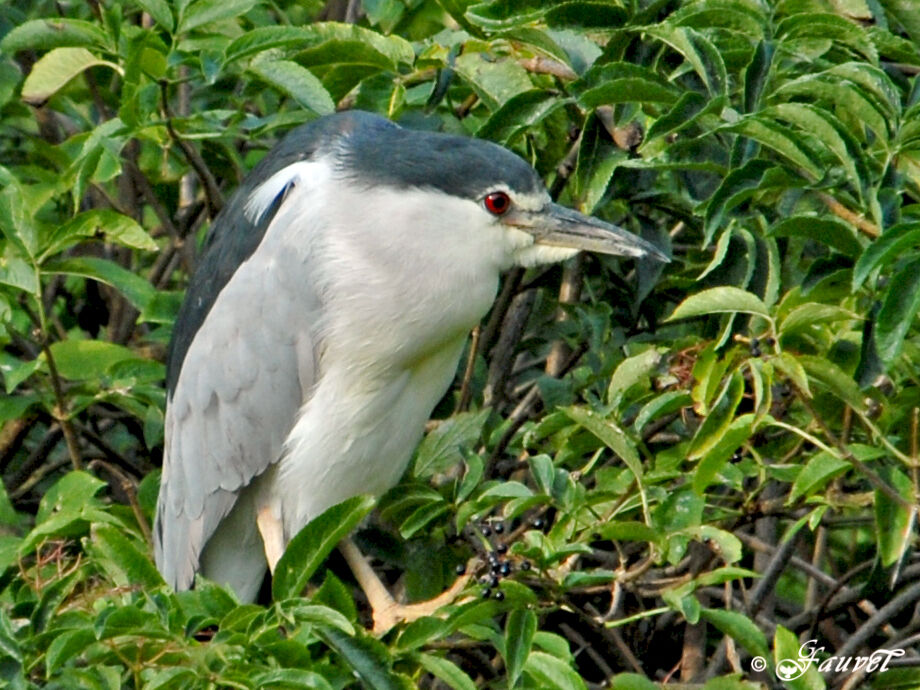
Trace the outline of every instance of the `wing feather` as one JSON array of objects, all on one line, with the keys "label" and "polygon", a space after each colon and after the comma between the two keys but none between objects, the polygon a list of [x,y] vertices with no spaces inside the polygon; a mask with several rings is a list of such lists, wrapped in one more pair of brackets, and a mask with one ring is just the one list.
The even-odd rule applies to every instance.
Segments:
[{"label": "wing feather", "polygon": [[[157,562],[167,581],[178,589],[190,588],[209,538],[232,509],[241,491],[281,456],[284,443],[307,396],[315,383],[319,299],[307,276],[307,250],[293,251],[282,235],[297,229],[269,227],[261,244],[226,283],[187,348],[181,370],[167,403],[164,466],[158,509],[155,550]],[[289,191],[285,203],[304,203],[295,190]]]}]

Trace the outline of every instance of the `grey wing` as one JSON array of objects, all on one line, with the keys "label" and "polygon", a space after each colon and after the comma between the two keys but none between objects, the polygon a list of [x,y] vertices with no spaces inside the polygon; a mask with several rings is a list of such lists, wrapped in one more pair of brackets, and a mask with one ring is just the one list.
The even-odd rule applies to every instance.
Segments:
[{"label": "grey wing", "polygon": [[236,503],[239,493],[281,456],[283,444],[314,381],[316,360],[314,330],[318,301],[304,276],[304,265],[296,255],[262,244],[240,267],[222,289],[188,347],[166,411],[165,429],[166,443],[154,541],[156,561],[167,582],[179,590],[191,587],[205,544]]}]

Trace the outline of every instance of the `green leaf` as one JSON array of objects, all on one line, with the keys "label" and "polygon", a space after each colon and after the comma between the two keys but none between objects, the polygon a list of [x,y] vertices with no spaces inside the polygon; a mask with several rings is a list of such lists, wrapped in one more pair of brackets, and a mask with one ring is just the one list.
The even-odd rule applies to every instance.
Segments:
[{"label": "green leaf", "polygon": [[727,71],[720,52],[704,34],[688,27],[678,27],[664,23],[644,29],[647,34],[669,45],[684,57],[704,83],[711,97],[725,95],[728,84]]},{"label": "green leaf", "polygon": [[660,690],[660,686],[642,675],[634,673],[620,673],[612,678],[609,687],[613,690]]},{"label": "green leaf", "polygon": [[632,440],[612,420],[603,418],[590,409],[577,407],[565,408],[564,412],[574,421],[582,426],[618,455],[632,472],[641,487],[644,473],[639,455]]},{"label": "green leaf", "polygon": [[769,234],[775,237],[801,237],[822,243],[849,257],[857,257],[863,250],[863,246],[853,226],[833,217],[827,216],[805,215],[797,215],[782,220],[770,228]]},{"label": "green leaf", "polygon": [[45,656],[45,663],[46,673],[50,676],[75,656],[97,641],[93,630],[88,627],[84,629],[70,630],[56,636],[48,646]]},{"label": "green leaf", "polygon": [[175,21],[169,3],[165,0],[133,0],[146,12],[153,18],[155,22],[165,29],[171,34],[175,27]]},{"label": "green leaf", "polygon": [[832,305],[810,302],[798,306],[793,309],[782,319],[777,328],[777,332],[782,336],[810,329],[811,326],[842,321],[858,321],[863,320],[861,316],[847,309]]},{"label": "green leaf", "polygon": [[178,33],[185,34],[197,28],[213,22],[239,17],[245,14],[258,4],[261,0],[197,0],[182,8],[179,13]]},{"label": "green leaf", "polygon": [[276,566],[272,581],[272,594],[274,601],[299,596],[312,575],[341,540],[368,514],[375,504],[375,498],[365,495],[359,495],[348,499],[330,508],[312,520],[291,540]]},{"label": "green leaf", "polygon": [[137,310],[144,310],[157,294],[156,289],[145,279],[125,269],[111,261],[95,257],[82,256],[66,258],[52,258],[44,262],[41,270],[46,274],[60,274],[80,276],[93,279],[118,289]]},{"label": "green leaf", "polygon": [[82,20],[67,18],[56,18],[54,19],[39,19],[27,21],[9,31],[0,43],[0,50],[9,55],[25,50],[44,51],[62,47],[90,47],[103,48],[107,42],[105,32],[94,23]]},{"label": "green leaf", "polygon": [[387,648],[379,642],[361,633],[354,636],[350,636],[335,628],[318,630],[321,638],[339,654],[368,687],[374,690],[405,690],[404,686],[391,670],[392,661],[388,657]]},{"label": "green leaf", "polygon": [[704,608],[701,612],[701,617],[713,625],[724,634],[733,638],[752,655],[766,657],[770,656],[766,639],[762,631],[745,615],[732,611]]},{"label": "green leaf", "polygon": [[860,196],[864,193],[868,174],[858,145],[850,136],[841,122],[831,113],[810,104],[794,103],[786,103],[773,106],[764,110],[761,114],[768,117],[775,117],[795,124],[825,145],[836,157],[846,172],[851,183]]},{"label": "green leaf", "polygon": [[641,433],[645,426],[651,421],[657,417],[675,412],[692,404],[692,397],[684,391],[668,391],[657,396],[642,407],[636,416],[633,426],[637,433]]},{"label": "green leaf", "polygon": [[62,377],[72,380],[97,380],[106,375],[111,367],[118,363],[130,360],[144,360],[126,347],[109,342],[94,340],[67,340],[53,343],[50,348],[58,372]]},{"label": "green leaf", "polygon": [[267,83],[277,88],[291,97],[303,107],[320,115],[326,115],[335,111],[335,105],[331,97],[318,78],[313,75],[309,70],[294,62],[285,60],[259,60],[252,63],[249,69]]},{"label": "green leaf", "polygon": [[560,659],[544,652],[534,651],[529,655],[525,664],[524,670],[536,683],[542,690],[587,690],[583,679],[579,676],[571,666]]},{"label": "green leaf", "polygon": [[496,61],[489,61],[479,51],[461,54],[456,60],[454,67],[457,75],[466,80],[491,111],[499,110],[501,105],[518,95],[531,90],[534,86],[524,68],[515,62],[510,60]]},{"label": "green leaf", "polygon": [[486,139],[507,145],[528,129],[533,127],[570,102],[570,100],[559,98],[556,94],[540,89],[533,89],[515,95],[494,112],[476,133],[477,138]]},{"label": "green leaf", "polygon": [[704,290],[685,299],[665,321],[671,321],[718,313],[731,313],[738,312],[752,314],[770,319],[769,311],[763,301],[755,295],[742,289],[730,286],[724,286]]},{"label": "green leaf", "polygon": [[84,238],[104,235],[107,241],[131,248],[145,250],[157,250],[157,245],[147,233],[134,219],[110,209],[94,209],[79,214],[56,229],[50,237],[39,258],[40,261],[69,247]]},{"label": "green leaf", "polygon": [[776,676],[782,681],[784,686],[793,690],[823,690],[826,686],[815,665],[807,662],[803,667],[800,652],[802,645],[795,634],[781,625],[777,625],[774,637],[774,659]]},{"label": "green leaf", "polygon": [[458,464],[464,457],[464,449],[472,449],[482,434],[483,426],[491,413],[491,409],[485,409],[475,412],[466,412],[456,415],[442,422],[424,438],[418,449],[412,471],[413,477],[426,479],[438,473],[444,472]]},{"label": "green leaf", "polygon": [[759,116],[748,116],[733,124],[728,125],[722,128],[745,136],[771,149],[785,158],[808,176],[811,181],[815,181],[823,177],[824,171],[813,162],[814,155],[801,144],[801,137],[786,127],[771,119]]},{"label": "green leaf", "polygon": [[787,504],[791,505],[801,497],[809,497],[821,490],[828,482],[846,472],[852,466],[848,461],[841,459],[826,451],[822,451],[811,457],[798,474],[791,488]]},{"label": "green leaf", "polygon": [[537,617],[533,611],[526,609],[515,609],[509,613],[505,627],[505,652],[504,656],[509,688],[514,688],[524,669],[525,663],[530,655],[534,635],[537,628]]},{"label": "green leaf", "polygon": [[914,259],[894,274],[887,286],[881,309],[878,314],[875,332],[875,339],[879,355],[884,362],[890,364],[900,355],[905,337],[913,324],[920,309],[920,259]]},{"label": "green leaf", "polygon": [[753,433],[754,420],[755,416],[751,414],[745,414],[733,420],[715,444],[710,445],[704,453],[693,475],[693,487],[696,492],[703,493],[708,486],[715,481],[718,474],[722,471],[737,449],[750,438]]},{"label": "green leaf", "polygon": [[62,88],[72,79],[87,69],[94,66],[107,66],[123,75],[123,71],[117,64],[98,58],[84,47],[61,47],[52,50],[40,58],[33,66],[22,87],[21,95],[24,101],[33,105],[41,105]]},{"label": "green leaf", "polygon": [[878,268],[883,267],[889,263],[910,255],[920,246],[920,222],[912,222],[893,226],[887,230],[864,250],[857,260],[853,270],[852,288],[855,293],[870,274]]},{"label": "green leaf", "polygon": [[449,660],[444,658],[425,653],[420,653],[414,657],[425,670],[448,685],[453,690],[475,690],[476,686],[466,673]]},{"label": "green leaf", "polygon": [[634,386],[643,385],[650,388],[649,379],[651,375],[657,368],[662,358],[661,354],[653,347],[639,354],[626,359],[619,364],[611,377],[607,392],[608,403],[616,409],[620,407],[626,395]]},{"label": "green leaf", "polygon": [[149,588],[160,586],[164,584],[162,577],[147,555],[139,550],[134,541],[125,536],[123,531],[108,525],[94,525],[91,531],[92,543],[98,559],[115,583],[121,586],[139,586]]},{"label": "green leaf", "polygon": [[725,106],[727,102],[725,97],[709,98],[695,91],[688,91],[683,93],[670,109],[653,122],[645,136],[645,142],[650,142],[656,138],[680,131],[698,122],[702,117],[711,113],[719,113]]},{"label": "green leaf", "polygon": [[625,77],[611,80],[607,82],[583,92],[578,98],[579,105],[586,109],[593,109],[603,105],[613,105],[621,103],[659,103],[672,104],[676,102],[678,97],[678,92],[671,87],[663,85],[654,80],[635,77]]},{"label": "green leaf", "polygon": [[854,379],[832,362],[824,358],[806,355],[801,355],[797,358],[811,379],[821,384],[833,394],[857,411],[864,411],[866,407],[865,399]]},{"label": "green leaf", "polygon": [[612,30],[625,24],[628,16],[626,11],[622,8],[614,5],[600,2],[580,1],[573,1],[553,5],[545,14],[544,18],[548,26],[564,28],[569,27],[576,27]]},{"label": "green leaf", "polygon": [[883,479],[911,506],[909,509],[900,503],[895,501],[884,492],[876,489],[874,502],[877,540],[879,553],[883,567],[888,568],[901,561],[911,547],[917,516],[916,497],[911,479],[895,468],[887,467],[882,470]]}]

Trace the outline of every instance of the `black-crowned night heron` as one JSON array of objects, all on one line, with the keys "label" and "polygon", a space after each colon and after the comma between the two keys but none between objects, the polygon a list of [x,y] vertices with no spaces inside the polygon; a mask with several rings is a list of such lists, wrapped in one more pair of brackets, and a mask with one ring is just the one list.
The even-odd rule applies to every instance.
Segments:
[{"label": "black-crowned night heron", "polygon": [[[310,520],[333,505],[359,493],[381,494],[399,481],[432,410],[453,380],[467,335],[491,307],[503,269],[563,260],[583,249],[607,254],[664,258],[655,247],[626,231],[552,203],[536,171],[519,157],[493,143],[436,133],[411,131],[366,112],[333,114],[294,130],[259,163],[214,222],[206,250],[177,319],[168,364],[164,464],[155,531],[156,562],[167,582],[179,590],[191,587],[196,572],[233,588],[242,600],[255,600],[267,568],[273,569],[289,540]],[[356,553],[351,545],[342,550],[354,570]]]}]

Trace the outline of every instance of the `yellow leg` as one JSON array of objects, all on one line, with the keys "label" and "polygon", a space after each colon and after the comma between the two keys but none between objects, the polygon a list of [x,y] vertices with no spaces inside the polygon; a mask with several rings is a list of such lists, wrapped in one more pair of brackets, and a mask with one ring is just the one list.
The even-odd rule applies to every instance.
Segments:
[{"label": "yellow leg", "polygon": [[270,507],[266,506],[260,509],[257,514],[257,525],[263,541],[264,549],[270,571],[273,575],[277,563],[283,554],[285,546],[284,542],[283,525],[281,521]]},{"label": "yellow leg", "polygon": [[467,574],[459,577],[450,588],[437,597],[427,601],[409,605],[401,605],[394,600],[362,554],[351,539],[344,539],[339,546],[340,550],[367,597],[373,612],[373,634],[381,636],[401,622],[410,622],[422,617],[432,615],[440,608],[454,602],[470,580],[475,566],[475,559],[468,564]]}]

